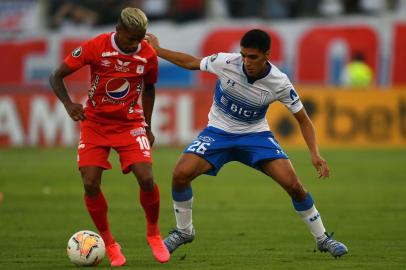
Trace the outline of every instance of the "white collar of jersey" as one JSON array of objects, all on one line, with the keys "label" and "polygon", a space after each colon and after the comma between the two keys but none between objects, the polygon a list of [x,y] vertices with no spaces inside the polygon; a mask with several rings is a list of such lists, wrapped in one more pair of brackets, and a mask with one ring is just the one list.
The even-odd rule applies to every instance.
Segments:
[{"label": "white collar of jersey", "polygon": [[119,49],[119,48],[116,43],[114,38],[116,34],[116,32],[113,32],[111,36],[111,43],[114,49],[120,53],[126,55],[130,55],[137,54],[141,49],[141,42],[139,43],[136,51],[131,53],[126,53]]}]

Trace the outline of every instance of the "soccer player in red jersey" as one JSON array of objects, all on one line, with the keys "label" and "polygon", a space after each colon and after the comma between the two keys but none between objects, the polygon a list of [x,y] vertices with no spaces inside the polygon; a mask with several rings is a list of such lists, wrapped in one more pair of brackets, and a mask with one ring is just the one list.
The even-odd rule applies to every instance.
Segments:
[{"label": "soccer player in red jersey", "polygon": [[[126,261],[120,246],[114,239],[109,226],[107,214],[108,206],[105,198],[100,188],[103,170],[112,168],[107,159],[111,148],[118,152],[123,173],[133,172],[140,186],[140,201],[145,213],[147,224],[147,240],[156,259],[160,262],[168,262],[170,255],[161,238],[158,222],[160,199],[158,187],[153,181],[151,147],[154,142],[154,136],[151,130],[151,117],[154,104],[158,65],[156,52],[144,39],[148,23],[148,19],[140,9],[134,8],[124,8],[120,14],[116,28],[116,32],[102,34],[84,43],[73,51],[55,71],[50,77],[50,83],[56,95],[64,105],[70,117],[75,121],[80,121],[80,140],[78,148],[78,166],[81,173],[85,191],[84,200],[88,211],[95,225],[106,244],[106,250],[112,266],[123,266]],[[64,84],[64,78],[85,65],[91,65],[91,86],[89,90],[86,106],[72,101]],[[138,100],[142,91],[142,106],[138,105]]]}]

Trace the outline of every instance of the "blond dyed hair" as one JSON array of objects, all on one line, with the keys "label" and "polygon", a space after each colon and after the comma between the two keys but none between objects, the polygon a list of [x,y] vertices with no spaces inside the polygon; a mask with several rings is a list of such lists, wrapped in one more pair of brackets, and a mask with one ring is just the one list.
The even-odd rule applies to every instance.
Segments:
[{"label": "blond dyed hair", "polygon": [[146,30],[148,26],[148,19],[144,12],[140,9],[139,8],[127,7],[122,10],[120,16],[119,21],[127,28],[133,30],[141,30],[146,31]]}]

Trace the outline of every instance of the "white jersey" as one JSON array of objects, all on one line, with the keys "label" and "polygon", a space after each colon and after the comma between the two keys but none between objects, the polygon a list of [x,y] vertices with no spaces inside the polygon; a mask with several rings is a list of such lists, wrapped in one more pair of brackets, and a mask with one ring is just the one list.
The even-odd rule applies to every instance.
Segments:
[{"label": "white jersey", "polygon": [[203,58],[200,64],[200,69],[217,75],[218,79],[210,112],[208,125],[232,133],[247,133],[269,131],[269,126],[265,115],[270,104],[277,100],[283,103],[293,114],[304,108],[288,77],[275,66],[270,63],[271,68],[268,74],[264,77],[250,84],[243,70],[243,62],[241,54],[237,53],[219,53]]}]

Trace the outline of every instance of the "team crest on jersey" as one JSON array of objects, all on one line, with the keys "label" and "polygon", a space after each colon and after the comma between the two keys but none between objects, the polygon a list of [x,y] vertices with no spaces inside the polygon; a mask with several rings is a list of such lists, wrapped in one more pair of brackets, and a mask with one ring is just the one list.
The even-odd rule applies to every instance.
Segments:
[{"label": "team crest on jersey", "polygon": [[130,89],[130,84],[126,79],[122,78],[115,78],[111,79],[107,82],[105,87],[106,93],[110,98],[115,99],[121,99],[125,97],[129,93]]},{"label": "team crest on jersey", "polygon": [[76,58],[80,56],[82,52],[82,47],[80,47],[82,46],[78,47],[72,52],[72,56]]},{"label": "team crest on jersey", "polygon": [[144,71],[144,65],[137,65],[136,72],[138,74],[142,74]]}]

